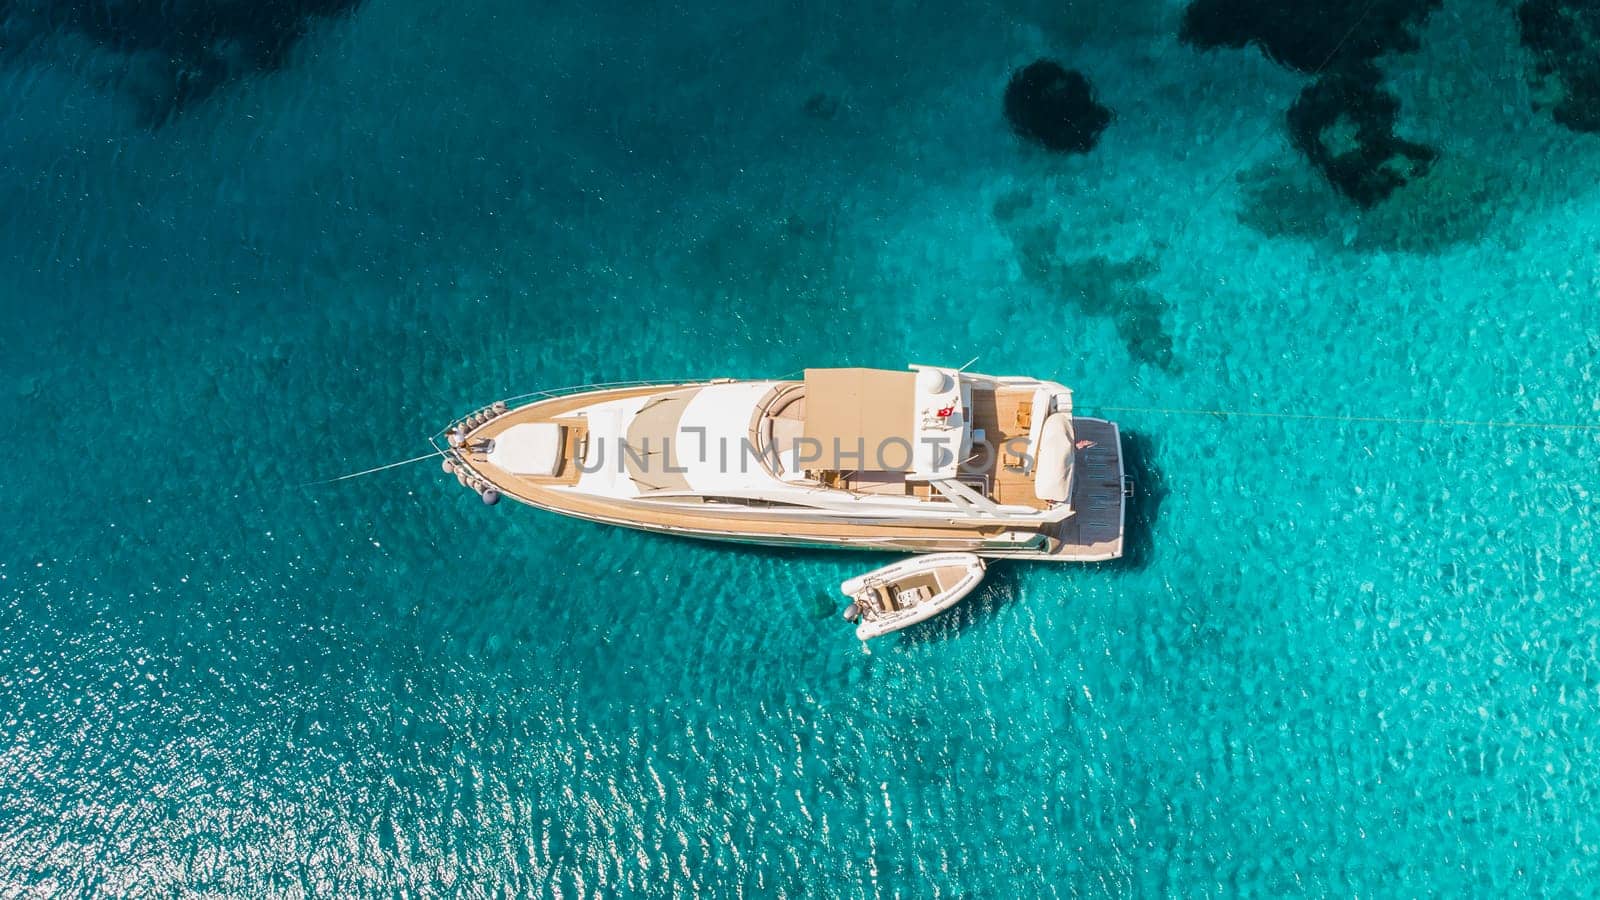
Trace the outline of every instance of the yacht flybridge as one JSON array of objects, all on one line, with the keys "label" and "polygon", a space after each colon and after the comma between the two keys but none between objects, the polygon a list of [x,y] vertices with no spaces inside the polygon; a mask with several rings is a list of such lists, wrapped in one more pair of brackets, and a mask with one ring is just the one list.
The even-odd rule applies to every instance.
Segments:
[{"label": "yacht flybridge", "polygon": [[453,424],[436,438],[446,469],[492,504],[504,495],[542,509],[599,522],[679,535],[770,545],[833,547],[911,552],[966,551],[984,556],[1066,561],[1108,560],[1122,555],[1125,485],[1118,427],[1105,419],[1074,416],[1071,391],[1057,383],[1028,377],[984,375],[935,366],[913,366],[907,371],[847,368],[806,369],[803,378],[606,385],[537,394],[496,403]]}]

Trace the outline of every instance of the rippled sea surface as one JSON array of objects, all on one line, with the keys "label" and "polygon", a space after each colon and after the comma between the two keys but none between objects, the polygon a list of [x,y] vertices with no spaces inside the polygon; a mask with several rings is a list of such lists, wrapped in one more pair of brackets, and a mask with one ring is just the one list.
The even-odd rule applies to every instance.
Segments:
[{"label": "rippled sea surface", "polygon": [[[0,2],[0,564],[0,896],[738,895],[752,896],[1577,895],[1600,879],[1600,616],[1596,612],[1596,431],[1176,414],[1168,409],[1577,424],[1600,422],[1600,137],[1556,121],[1511,6],[1447,0],[1413,28],[1414,48],[1376,58],[1402,134],[1438,150],[1432,170],[1366,210],[1337,194],[1291,142],[1284,115],[1310,77],[1260,52],[1179,42],[1182,4],[766,3],[699,6],[456,4],[330,2],[172,26],[186,5],[111,4],[126,20]],[[428,462],[334,485],[303,484],[426,451],[423,436],[478,404],[531,389],[635,378],[783,375],[809,365],[962,364],[984,371],[1056,376],[1123,424],[1138,463],[1130,558],[1114,566],[997,565],[981,593],[946,617],[864,648],[837,617],[836,583],[882,560],[874,556],[724,547],[604,528],[506,504],[489,509]],[[1088,154],[1054,155],[1017,139],[1000,113],[1008,74],[1040,56],[1083,71],[1115,118]]]}]

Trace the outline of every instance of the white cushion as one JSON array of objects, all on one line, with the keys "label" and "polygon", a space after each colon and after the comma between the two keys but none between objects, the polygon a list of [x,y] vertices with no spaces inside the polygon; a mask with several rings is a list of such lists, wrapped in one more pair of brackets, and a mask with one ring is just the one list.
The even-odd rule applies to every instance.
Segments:
[{"label": "white cushion", "polygon": [[601,409],[587,413],[588,427],[583,465],[586,474],[609,470],[614,472],[620,468],[618,458],[621,451],[623,414],[615,409]]},{"label": "white cushion", "polygon": [[1043,426],[1052,409],[1053,403],[1053,395],[1049,388],[1040,387],[1033,393],[1030,409],[1031,422],[1028,440],[1028,452],[1031,459],[1024,461],[1024,473],[1031,471],[1030,466],[1037,467],[1037,459]]},{"label": "white cushion", "polygon": [[778,419],[773,421],[771,445],[774,456],[779,460],[780,475],[786,472],[793,461],[795,443],[803,436],[804,423],[800,420]]},{"label": "white cushion", "polygon": [[1053,413],[1044,421],[1039,439],[1034,448],[1037,470],[1034,488],[1036,497],[1041,500],[1060,502],[1068,499],[1071,456],[1073,451],[1069,416],[1064,413]]},{"label": "white cushion", "polygon": [[556,474],[560,465],[564,441],[563,427],[553,423],[524,423],[511,426],[495,438],[488,456],[489,462],[510,473],[522,475],[549,476]]}]

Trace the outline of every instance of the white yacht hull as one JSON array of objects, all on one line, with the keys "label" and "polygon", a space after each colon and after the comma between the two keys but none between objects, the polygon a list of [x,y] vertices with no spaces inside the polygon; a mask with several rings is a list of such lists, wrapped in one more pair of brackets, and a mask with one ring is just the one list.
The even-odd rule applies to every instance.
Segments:
[{"label": "white yacht hull", "polygon": [[[642,471],[635,459],[621,459],[616,451],[590,466],[597,447],[615,447],[623,436],[632,448],[661,449],[659,431],[634,441],[663,412],[677,435],[701,408],[688,397],[795,391],[801,382],[741,382],[722,380],[597,387],[539,394],[532,402],[502,401],[459,420],[439,436],[447,471],[491,504],[506,497],[537,508],[598,523],[717,541],[772,546],[869,550],[906,553],[969,552],[984,556],[1062,562],[1113,560],[1122,554],[1124,480],[1116,424],[1091,417],[1071,418],[1078,441],[1076,472],[1070,477],[1070,509],[1024,508],[1016,515],[978,515],[963,504],[927,502],[928,488],[908,480],[890,496],[871,485],[820,485],[762,476],[746,482],[698,469],[688,450],[644,455],[673,465]],[[992,378],[969,392],[974,426],[990,436],[1028,439],[1019,411],[1030,389]],[[972,476],[995,502],[1034,504],[1028,477],[998,463]],[[760,418],[736,410],[720,413],[732,436],[768,440]]]}]

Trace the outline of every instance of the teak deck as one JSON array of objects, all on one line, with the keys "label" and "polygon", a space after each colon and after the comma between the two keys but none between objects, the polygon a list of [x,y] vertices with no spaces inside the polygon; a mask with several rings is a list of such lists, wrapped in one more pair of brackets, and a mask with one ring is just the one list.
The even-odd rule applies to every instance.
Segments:
[{"label": "teak deck", "polygon": [[[1118,433],[1114,425],[1104,420],[1074,417],[1077,440],[1093,444],[1078,451],[1072,501],[1076,513],[1062,522],[1038,527],[1046,540],[1040,548],[985,547],[982,543],[1006,531],[1027,531],[1027,525],[982,523],[956,518],[913,525],[854,521],[821,511],[814,517],[796,515],[780,521],[752,516],[735,506],[707,505],[705,509],[665,506],[656,501],[623,500],[579,494],[569,488],[577,482],[579,448],[587,426],[576,410],[601,402],[657,393],[691,385],[652,385],[583,392],[542,400],[508,411],[468,433],[470,443],[493,438],[514,424],[551,421],[568,427],[562,465],[555,476],[533,477],[510,474],[490,464],[482,452],[456,451],[451,455],[508,496],[532,506],[597,522],[646,530],[735,542],[924,552],[964,550],[991,557],[1015,557],[1064,561],[1098,561],[1116,558],[1122,554],[1123,490]],[[994,403],[973,403],[973,422],[997,448],[1005,440],[1028,431],[1018,426],[1017,408],[1030,397],[1002,390]],[[989,471],[991,497],[998,502],[1036,505],[1029,476],[1007,471],[998,453]]]}]

